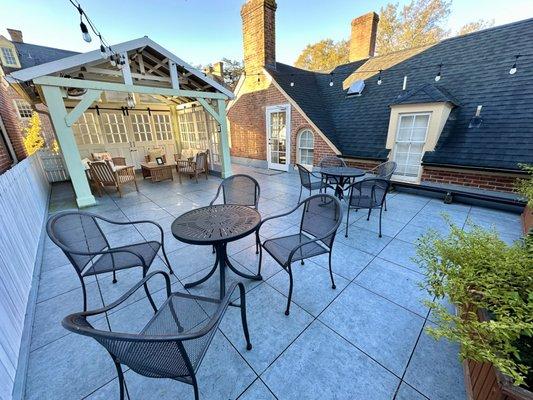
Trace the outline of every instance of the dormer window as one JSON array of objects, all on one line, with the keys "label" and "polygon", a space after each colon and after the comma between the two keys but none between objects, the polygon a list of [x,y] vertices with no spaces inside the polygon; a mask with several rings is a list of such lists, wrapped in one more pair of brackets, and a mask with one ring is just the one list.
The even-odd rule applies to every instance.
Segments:
[{"label": "dormer window", "polygon": [[1,47],[1,51],[2,59],[4,65],[9,66],[18,67],[18,63],[17,58],[12,48],[6,47]]}]

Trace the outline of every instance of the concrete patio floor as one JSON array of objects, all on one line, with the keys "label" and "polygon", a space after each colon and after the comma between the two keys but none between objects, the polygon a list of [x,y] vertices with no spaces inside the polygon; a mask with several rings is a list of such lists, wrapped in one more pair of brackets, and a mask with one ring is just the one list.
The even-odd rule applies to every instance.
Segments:
[{"label": "concrete patio floor", "polygon": [[[400,193],[390,193],[383,219],[383,238],[378,238],[376,214],[367,222],[365,212],[351,213],[348,239],[344,237],[344,223],[334,243],[333,264],[337,289],[331,290],[326,256],[320,256],[294,268],[294,294],[290,317],[284,315],[289,276],[265,253],[261,282],[246,281],[249,327],[254,350],[246,351],[237,309],[229,309],[200,368],[198,378],[201,399],[371,399],[375,400],[466,399],[462,366],[457,357],[458,347],[443,340],[436,342],[423,331],[433,323],[431,312],[421,302],[427,295],[418,286],[423,272],[411,259],[415,252],[415,240],[430,227],[443,232],[448,230],[440,214],[446,211],[456,224],[464,226],[467,218],[483,226],[495,225],[503,239],[510,242],[520,237],[520,219],[518,215],[460,204],[445,205],[441,200]],[[63,317],[82,308],[81,288],[73,268],[58,248],[47,237],[42,261],[25,394],[27,399],[117,399],[119,394],[116,373],[110,357],[96,341],[67,332],[59,323]],[[209,176],[209,180],[153,183],[139,179],[140,192],[127,188],[123,199],[112,193],[98,199],[98,205],[88,210],[121,221],[143,219],[154,220],[162,225],[166,234],[165,245],[175,274],[172,278],[173,290],[184,291],[182,285],[205,274],[215,260],[210,248],[179,243],[170,233],[171,221],[185,211],[206,205],[215,195],[220,179]],[[300,183],[296,174],[270,172],[234,165],[234,173],[248,173],[259,181],[261,188],[260,211],[263,217],[288,210],[297,203]],[[125,375],[130,399],[193,399],[192,387],[179,382],[146,378],[128,370]],[[88,286],[89,308],[96,308],[117,298],[142,277],[140,268],[117,272],[118,283],[112,284],[110,276],[93,277]],[[149,303],[140,294],[108,316],[114,330],[142,327],[150,315]],[[228,245],[229,254],[238,267],[255,273],[258,261],[252,236]],[[113,245],[125,244],[153,237],[156,231],[130,229],[124,231],[108,228],[107,232]],[[50,213],[74,207],[74,197],[69,183],[53,187]],[[276,224],[266,225],[261,233],[264,238],[296,230],[298,218],[289,217]],[[190,292],[218,297],[218,276],[214,277]],[[159,302],[163,297],[163,282],[153,281],[150,287]],[[164,269],[161,259],[156,259],[151,269]],[[237,279],[228,271],[228,282]]]}]

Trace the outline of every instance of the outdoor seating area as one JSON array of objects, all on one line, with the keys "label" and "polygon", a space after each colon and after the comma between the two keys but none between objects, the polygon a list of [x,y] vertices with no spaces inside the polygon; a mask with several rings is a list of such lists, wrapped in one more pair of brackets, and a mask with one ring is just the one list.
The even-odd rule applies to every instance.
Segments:
[{"label": "outdoor seating area", "polygon": [[[302,183],[299,173],[280,173],[233,164],[234,175],[224,181],[214,175],[207,179],[164,180],[155,185],[136,174],[137,191],[105,192],[94,206],[78,211],[75,194],[69,182],[52,186],[47,239],[44,246],[25,387],[26,399],[59,398],[107,399],[111,398],[294,399],[352,398],[393,399],[467,399],[457,345],[430,337],[425,331],[436,320],[423,301],[430,300],[419,285],[425,276],[414,260],[417,239],[431,228],[443,233],[449,229],[441,215],[444,211],[454,223],[467,230],[467,219],[486,228],[493,225],[508,244],[521,237],[520,215],[458,203],[444,204],[442,199],[391,191],[386,176],[354,178],[345,182],[344,198],[339,198],[335,179],[320,189],[320,193],[300,199]],[[343,217],[351,209],[349,219]]]}]

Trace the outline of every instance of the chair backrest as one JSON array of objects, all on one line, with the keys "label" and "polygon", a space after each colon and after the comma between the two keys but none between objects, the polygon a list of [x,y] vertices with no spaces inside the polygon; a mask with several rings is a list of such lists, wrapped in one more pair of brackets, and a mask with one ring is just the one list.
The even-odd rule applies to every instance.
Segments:
[{"label": "chair backrest", "polygon": [[383,204],[390,185],[390,180],[379,178],[368,178],[355,183],[350,189],[349,202],[350,207],[356,207],[361,204],[361,208],[368,208],[369,206],[376,207],[381,207]]},{"label": "chair backrest", "polygon": [[326,194],[317,194],[302,201],[303,206],[300,230],[318,238],[323,236],[331,231],[333,232],[322,240],[323,244],[330,248],[332,246],[336,231],[340,224],[342,219],[342,210],[340,202],[336,197]]},{"label": "chair backrest", "polygon": [[207,161],[207,153],[203,152],[199,152],[196,157],[196,169],[199,170],[204,170],[206,169]]},{"label": "chair backrest", "polygon": [[115,176],[111,167],[107,161],[94,161],[89,164],[89,168],[90,172],[92,178],[104,184],[113,184],[116,183]]},{"label": "chair backrest", "polygon": [[65,211],[53,215],[49,218],[46,226],[47,234],[54,243],[61,248],[79,274],[94,257],[94,255],[88,255],[76,254],[76,252],[89,253],[99,252],[109,247],[109,244],[106,238],[96,220],[96,216],[90,213],[78,211]]},{"label": "chair backrest", "polygon": [[303,186],[307,188],[310,186],[311,182],[311,178],[310,171],[306,168],[300,164],[296,164],[299,174],[302,187]]},{"label": "chair backrest", "polygon": [[393,161],[388,161],[378,165],[373,171],[379,179],[380,178],[390,180],[397,167],[397,163]]},{"label": "chair backrest", "polygon": [[346,163],[341,158],[334,156],[326,156],[319,161],[319,166],[320,168],[329,167],[346,167]]},{"label": "chair backrest", "polygon": [[223,198],[224,204],[235,204],[253,207],[257,209],[260,195],[260,187],[258,182],[253,177],[243,174],[239,174],[228,177],[222,181],[221,186],[223,193]]}]

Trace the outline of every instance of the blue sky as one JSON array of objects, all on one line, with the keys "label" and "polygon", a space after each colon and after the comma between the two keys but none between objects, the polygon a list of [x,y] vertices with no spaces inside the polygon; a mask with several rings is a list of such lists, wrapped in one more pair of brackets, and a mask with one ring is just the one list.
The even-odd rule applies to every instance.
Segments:
[{"label": "blue sky", "polygon": [[[113,44],[147,35],[185,60],[196,65],[214,62],[222,58],[242,59],[242,44],[240,10],[243,0],[81,0],[82,5],[107,40]],[[306,45],[327,37],[337,40],[348,37],[351,19],[367,12],[378,9],[389,0],[364,1],[348,0],[277,0],[277,60],[291,65]],[[6,28],[17,28],[22,30],[26,42],[84,52],[98,48],[98,42],[85,43],[81,37],[77,12],[67,0],[26,0],[23,7],[19,2],[2,0],[0,19],[0,34],[7,35]],[[533,0],[454,0],[447,28],[454,31],[467,22],[479,19],[494,19],[497,25],[533,17]],[[407,0],[399,0],[400,4],[406,4]]]}]

